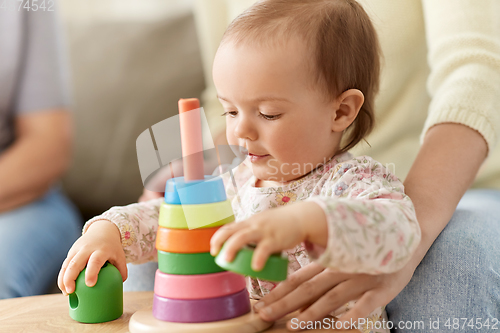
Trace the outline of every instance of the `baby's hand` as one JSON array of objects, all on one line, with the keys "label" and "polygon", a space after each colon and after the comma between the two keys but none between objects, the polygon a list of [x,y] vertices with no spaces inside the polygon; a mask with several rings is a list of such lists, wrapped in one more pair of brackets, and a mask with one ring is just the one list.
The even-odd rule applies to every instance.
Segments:
[{"label": "baby's hand", "polygon": [[252,269],[259,272],[264,266],[269,256],[273,253],[292,248],[297,245],[306,240],[313,242],[316,240],[310,237],[322,234],[323,239],[316,243],[326,243],[327,233],[326,218],[321,208],[315,202],[298,202],[291,205],[266,210],[252,216],[246,220],[236,223],[231,223],[223,226],[211,237],[211,254],[214,256],[218,254],[223,243],[225,243],[226,261],[232,261],[238,250],[248,243],[257,243],[252,260]]},{"label": "baby's hand", "polygon": [[73,293],[75,289],[75,280],[86,265],[85,282],[87,286],[91,287],[96,284],[98,273],[107,260],[116,267],[120,272],[124,282],[127,277],[127,271],[125,255],[121,243],[121,237],[119,229],[111,222],[106,220],[95,221],[88,229],[87,232],[74,243],[62,265],[58,278],[58,285],[64,295]]}]

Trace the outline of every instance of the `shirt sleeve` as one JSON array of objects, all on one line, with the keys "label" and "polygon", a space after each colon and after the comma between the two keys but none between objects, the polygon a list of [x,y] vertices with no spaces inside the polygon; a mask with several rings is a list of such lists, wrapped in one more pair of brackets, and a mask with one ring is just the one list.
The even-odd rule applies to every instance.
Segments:
[{"label": "shirt sleeve", "polygon": [[159,211],[160,206],[164,198],[158,198],[149,201],[122,206],[113,207],[101,215],[97,216],[86,222],[83,229],[83,234],[87,231],[89,226],[93,223],[99,220],[108,220],[115,224],[120,231],[122,244],[126,257],[127,263],[132,262],[137,264],[155,260],[157,259],[156,242],[156,234],[158,229]]},{"label": "shirt sleeve", "polygon": [[67,107],[69,103],[68,76],[66,60],[62,45],[61,27],[58,20],[58,8],[56,5],[54,11],[25,11],[23,19],[24,40],[20,74],[14,98],[14,113],[18,115],[41,110],[60,107]]},{"label": "shirt sleeve", "polygon": [[500,2],[496,0],[484,0],[479,3],[474,0],[424,0],[423,5],[428,51],[428,62],[431,70],[427,84],[428,92],[432,98],[427,119],[421,137],[421,142],[429,128],[437,124],[449,122],[463,124],[477,131],[484,137],[490,152],[497,142],[500,131],[500,113],[497,108],[500,103],[500,23]]},{"label": "shirt sleeve", "polygon": [[319,263],[326,267],[347,273],[364,273],[373,274],[390,273],[401,269],[410,259],[420,241],[421,233],[412,202],[408,196],[404,194],[404,187],[400,180],[383,165],[366,156],[362,156],[342,163],[329,171],[331,173],[324,184],[318,189],[319,195],[313,195],[305,201],[317,202],[326,214],[328,226],[328,242],[325,250],[308,243],[305,244],[310,256]]}]

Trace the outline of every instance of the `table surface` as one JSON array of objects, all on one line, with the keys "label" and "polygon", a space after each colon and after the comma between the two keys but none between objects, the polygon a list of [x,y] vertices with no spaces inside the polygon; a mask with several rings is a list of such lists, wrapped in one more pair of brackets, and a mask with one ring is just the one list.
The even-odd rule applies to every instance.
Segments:
[{"label": "table surface", "polygon": [[[109,322],[98,324],[85,324],[79,323],[71,319],[69,315],[69,311],[68,298],[60,294],[26,297],[3,300],[0,300],[0,332],[7,332],[11,333],[24,332],[48,332],[52,333],[65,332],[128,332],[128,322],[135,311],[152,308],[153,292],[124,292],[124,314],[116,320]],[[272,327],[264,332],[269,333],[289,332],[286,328],[286,322],[298,313],[292,313],[274,323]],[[310,330],[307,332],[332,332],[332,329],[320,329],[318,330]],[[356,331],[348,331],[334,330],[338,333]]]}]

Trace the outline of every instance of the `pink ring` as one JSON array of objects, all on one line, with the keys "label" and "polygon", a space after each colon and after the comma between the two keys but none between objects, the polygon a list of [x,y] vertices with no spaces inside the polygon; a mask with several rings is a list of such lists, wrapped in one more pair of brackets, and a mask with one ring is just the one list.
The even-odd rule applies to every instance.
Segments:
[{"label": "pink ring", "polygon": [[167,274],[157,270],[155,278],[154,293],[161,297],[173,299],[204,299],[224,296],[236,293],[246,288],[246,282],[244,276],[227,271],[207,274],[193,275],[181,275]]}]

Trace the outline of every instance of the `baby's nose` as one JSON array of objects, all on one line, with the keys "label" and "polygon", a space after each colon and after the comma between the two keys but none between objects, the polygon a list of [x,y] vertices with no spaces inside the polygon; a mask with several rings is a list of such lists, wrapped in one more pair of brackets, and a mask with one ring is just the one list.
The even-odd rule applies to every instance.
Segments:
[{"label": "baby's nose", "polygon": [[256,129],[253,125],[251,121],[244,119],[240,119],[245,117],[241,117],[238,122],[234,130],[234,135],[238,138],[253,141],[257,139],[257,131]]}]

